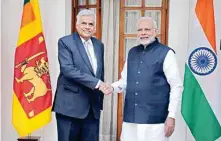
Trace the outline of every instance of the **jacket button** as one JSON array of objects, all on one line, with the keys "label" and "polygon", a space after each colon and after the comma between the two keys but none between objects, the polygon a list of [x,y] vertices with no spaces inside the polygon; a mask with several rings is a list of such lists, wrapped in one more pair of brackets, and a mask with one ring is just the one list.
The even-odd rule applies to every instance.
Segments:
[{"label": "jacket button", "polygon": [[140,71],[138,71],[138,74],[140,74]]},{"label": "jacket button", "polygon": [[136,84],[139,84],[139,82],[136,82]]},{"label": "jacket button", "polygon": [[135,95],[138,95],[138,93],[135,93]]},{"label": "jacket button", "polygon": [[137,103],[135,103],[135,106],[137,106]]},{"label": "jacket button", "polygon": [[140,61],[141,65],[143,62],[144,61]]}]

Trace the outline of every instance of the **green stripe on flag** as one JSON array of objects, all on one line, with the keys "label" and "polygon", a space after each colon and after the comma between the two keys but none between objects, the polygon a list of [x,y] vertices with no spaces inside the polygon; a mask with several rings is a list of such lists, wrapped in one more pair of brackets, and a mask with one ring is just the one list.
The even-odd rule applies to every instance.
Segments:
[{"label": "green stripe on flag", "polygon": [[31,1],[29,0],[24,0],[24,5],[29,2]]},{"label": "green stripe on flag", "polygon": [[214,141],[221,136],[221,127],[207,100],[198,82],[192,73],[187,65],[185,66],[184,89],[182,100],[182,110],[181,110],[183,117],[196,140],[197,141]]}]

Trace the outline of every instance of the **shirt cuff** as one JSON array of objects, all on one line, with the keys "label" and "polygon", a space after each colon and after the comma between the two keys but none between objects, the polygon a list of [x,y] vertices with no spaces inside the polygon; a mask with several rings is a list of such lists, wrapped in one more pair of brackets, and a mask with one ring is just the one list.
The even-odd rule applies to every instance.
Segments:
[{"label": "shirt cuff", "polygon": [[101,81],[102,80],[99,80],[95,88],[96,89],[98,89],[100,85]]},{"label": "shirt cuff", "polygon": [[176,119],[175,118],[175,113],[173,112],[169,112],[168,117]]}]

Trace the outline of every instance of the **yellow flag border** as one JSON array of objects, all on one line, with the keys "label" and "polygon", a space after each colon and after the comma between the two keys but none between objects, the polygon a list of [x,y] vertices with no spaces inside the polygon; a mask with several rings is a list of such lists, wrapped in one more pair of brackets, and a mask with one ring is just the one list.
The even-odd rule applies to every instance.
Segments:
[{"label": "yellow flag border", "polygon": [[20,136],[25,136],[31,133],[36,130],[41,128],[45,125],[51,121],[52,114],[51,113],[51,106],[34,117],[30,119],[28,118],[19,101],[15,93],[13,93],[13,97],[12,114],[12,122],[15,128],[18,132]]}]

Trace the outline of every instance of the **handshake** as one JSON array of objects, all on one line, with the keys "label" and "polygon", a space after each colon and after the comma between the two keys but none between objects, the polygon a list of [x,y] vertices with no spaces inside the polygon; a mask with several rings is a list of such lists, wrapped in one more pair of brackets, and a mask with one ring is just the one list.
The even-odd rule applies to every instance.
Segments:
[{"label": "handshake", "polygon": [[113,93],[114,89],[111,85],[111,84],[106,83],[102,82],[101,82],[99,86],[99,90],[102,91],[103,94],[105,95],[109,95]]}]

